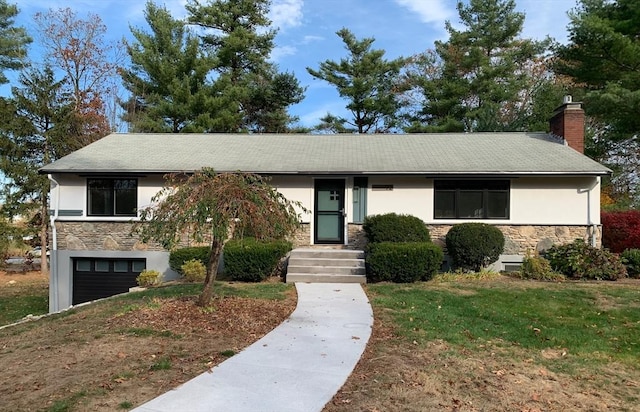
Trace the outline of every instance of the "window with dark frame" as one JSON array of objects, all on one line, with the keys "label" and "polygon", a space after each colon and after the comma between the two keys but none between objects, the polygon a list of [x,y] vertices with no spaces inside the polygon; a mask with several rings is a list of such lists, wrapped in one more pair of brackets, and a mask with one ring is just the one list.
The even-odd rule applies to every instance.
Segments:
[{"label": "window with dark frame", "polygon": [[434,219],[509,219],[509,205],[510,181],[506,180],[435,180],[434,185],[435,192],[434,201]]},{"label": "window with dark frame", "polygon": [[88,203],[88,216],[137,216],[137,179],[104,179],[87,179]]}]

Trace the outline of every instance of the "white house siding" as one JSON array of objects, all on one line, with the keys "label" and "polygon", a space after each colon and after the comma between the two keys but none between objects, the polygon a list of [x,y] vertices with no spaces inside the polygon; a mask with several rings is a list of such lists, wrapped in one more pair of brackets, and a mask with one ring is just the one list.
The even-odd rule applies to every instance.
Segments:
[{"label": "white house siding", "polygon": [[[511,179],[510,202],[510,220],[478,220],[496,225],[504,232],[507,239],[507,254],[501,258],[500,264],[518,262],[526,251],[554,243],[571,241],[577,237],[590,239],[590,234],[595,231],[599,245],[600,181],[599,177],[521,177]],[[86,212],[87,204],[86,176],[58,175],[54,179],[61,185],[52,190],[51,207],[60,211],[56,224],[57,234],[57,250],[52,251],[52,272],[57,274],[54,282],[52,275],[51,312],[61,310],[70,305],[72,279],[71,262],[74,257],[110,258],[117,256],[147,259],[147,268],[158,270],[170,278],[176,275],[168,267],[168,253],[157,245],[144,245],[130,236],[131,217],[88,217]],[[426,222],[431,231],[433,240],[441,244],[450,226],[469,220],[442,220],[433,218],[434,179],[421,176],[368,176],[367,203],[367,214],[397,213],[414,215]],[[295,237],[296,245],[312,244],[313,234],[314,183],[317,178],[345,179],[346,239],[351,247],[362,247],[363,243],[361,225],[353,223],[352,197],[353,177],[322,176],[273,176],[271,183],[288,199],[298,201],[309,211],[300,215],[305,227]],[[138,177],[138,208],[150,206],[152,197],[162,188],[162,175]],[[382,184],[387,190],[373,189]]]},{"label": "white house siding", "polygon": [[269,183],[279,191],[288,200],[300,202],[302,207],[304,207],[307,211],[305,214],[300,208],[296,208],[300,214],[302,223],[310,223],[312,220],[312,214],[314,199],[314,181],[312,177],[308,176],[274,176]]},{"label": "white house siding", "polygon": [[513,179],[511,186],[511,224],[565,225],[579,225],[600,224],[600,177],[573,177],[542,178],[538,177]]}]

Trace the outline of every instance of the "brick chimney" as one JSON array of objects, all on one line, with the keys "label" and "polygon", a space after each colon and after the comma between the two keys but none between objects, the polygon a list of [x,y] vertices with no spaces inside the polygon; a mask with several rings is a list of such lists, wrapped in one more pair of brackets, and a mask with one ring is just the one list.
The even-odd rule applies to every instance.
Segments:
[{"label": "brick chimney", "polygon": [[550,125],[551,133],[557,136],[562,137],[569,146],[580,153],[584,153],[585,117],[584,111],[580,102],[573,102],[571,96],[565,96],[563,100],[563,104],[556,108],[554,114],[550,120]]}]

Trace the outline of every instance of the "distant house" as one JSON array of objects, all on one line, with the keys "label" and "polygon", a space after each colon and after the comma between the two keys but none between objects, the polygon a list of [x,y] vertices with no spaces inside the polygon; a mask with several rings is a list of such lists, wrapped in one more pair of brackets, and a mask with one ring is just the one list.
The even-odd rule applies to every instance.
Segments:
[{"label": "distant house", "polygon": [[168,252],[157,245],[146,245],[130,235],[130,229],[140,210],[150,204],[152,196],[163,186],[163,175],[169,172],[191,172],[206,166],[221,172],[244,171],[270,176],[275,187],[289,199],[300,201],[310,212],[302,215],[303,229],[294,237],[297,246],[330,244],[358,248],[365,242],[361,226],[364,216],[391,212],[414,215],[426,222],[435,242],[442,242],[451,225],[463,222],[476,221],[494,224],[505,233],[507,249],[498,264],[500,269],[519,263],[526,252],[581,238],[600,244],[600,178],[611,170],[583,155],[584,139],[584,113],[579,103],[567,101],[557,111],[551,122],[553,133],[481,133],[381,135],[112,134],[41,169],[51,179],[51,205],[53,226],[50,311],[56,311],[81,302],[126,290],[135,280],[135,275],[144,268],[156,269],[168,276],[175,275],[168,267]]}]

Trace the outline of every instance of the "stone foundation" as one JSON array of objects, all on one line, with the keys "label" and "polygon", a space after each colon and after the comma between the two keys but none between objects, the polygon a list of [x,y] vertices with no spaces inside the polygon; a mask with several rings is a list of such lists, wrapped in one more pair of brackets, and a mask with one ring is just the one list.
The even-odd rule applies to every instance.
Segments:
[{"label": "stone foundation", "polygon": [[[556,244],[564,244],[572,242],[576,239],[582,239],[589,243],[591,238],[592,229],[588,226],[518,225],[496,225],[503,233],[505,237],[505,242],[504,255],[525,255],[526,253],[541,252]],[[452,225],[427,225],[433,242],[443,247],[445,246],[445,237]],[[601,226],[597,226],[596,240],[599,248],[601,245]]]},{"label": "stone foundation", "polygon": [[[58,221],[56,224],[59,250],[149,251],[164,251],[163,247],[155,242],[143,243],[135,236],[131,234],[132,222],[78,222]],[[554,244],[562,244],[571,242],[578,238],[590,242],[592,229],[588,226],[553,226],[531,225],[496,225],[505,234],[505,255],[524,255],[528,252],[541,251],[545,250]],[[367,242],[366,237],[361,224],[352,224],[348,225],[348,249],[363,249]],[[311,245],[311,224],[305,223],[291,238],[294,248],[307,246]],[[431,224],[427,226],[430,231],[433,242],[445,247],[445,235],[453,225],[436,225]],[[601,245],[601,226],[597,226],[597,246]],[[186,241],[183,246],[190,246]]]},{"label": "stone foundation", "polygon": [[76,222],[58,221],[56,223],[58,247],[59,250],[93,250],[116,251],[164,251],[165,249],[160,245],[154,242],[146,244],[141,242],[136,236],[131,234],[133,224],[129,222]]}]

